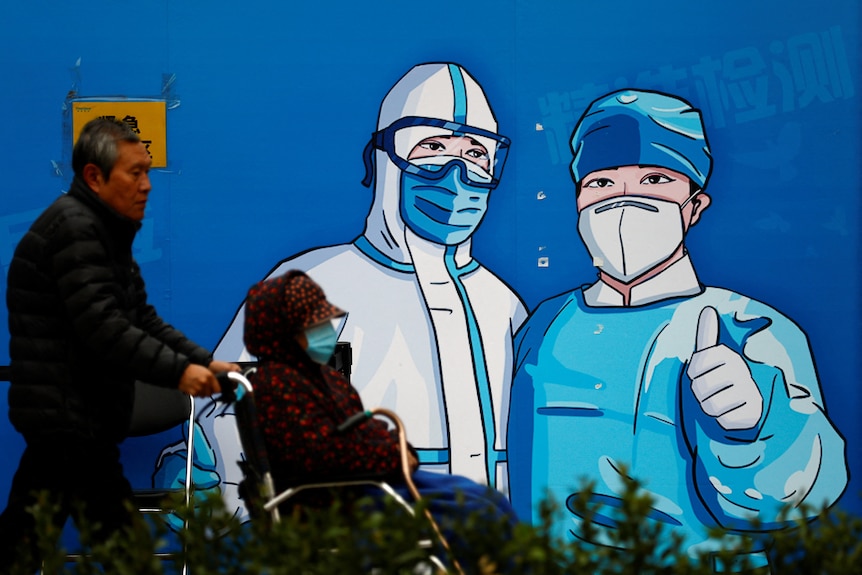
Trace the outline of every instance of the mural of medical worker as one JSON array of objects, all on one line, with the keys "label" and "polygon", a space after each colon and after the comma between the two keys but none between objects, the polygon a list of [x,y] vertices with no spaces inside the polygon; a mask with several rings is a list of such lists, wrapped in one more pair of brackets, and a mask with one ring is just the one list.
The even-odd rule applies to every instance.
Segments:
[{"label": "mural of medical worker", "polygon": [[[341,323],[339,340],[352,343],[352,380],[366,405],[392,408],[403,418],[424,470],[455,473],[505,489],[496,478],[505,479],[505,434],[513,356],[512,335],[526,317],[525,305],[511,288],[471,257],[471,237],[486,213],[490,192],[498,185],[510,142],[498,133],[495,117],[482,88],[462,66],[449,63],[431,63],[414,66],[394,85],[381,104],[377,128],[365,150],[366,186],[373,185],[374,197],[363,234],[352,243],[313,249],[281,262],[267,277],[277,276],[289,269],[302,269],[324,288],[331,300],[350,312]],[[213,480],[206,467],[217,473],[231,492],[239,471],[224,468],[240,457],[230,419],[220,409],[202,419],[203,433],[210,438],[200,471],[204,480]],[[216,350],[216,357],[245,361],[254,359],[245,351],[242,340],[243,312],[241,308]]]},{"label": "mural of medical worker", "polygon": [[[690,552],[710,550],[707,531],[712,526],[751,532],[750,519],[757,518],[763,531],[779,528],[778,515],[783,506],[832,504],[841,494],[848,480],[843,440],[828,420],[807,338],[797,325],[773,308],[729,290],[700,285],[683,240],[712,201],[704,191],[711,171],[712,160],[699,111],[677,97],[650,92],[623,89],[594,101],[575,127],[571,142],[574,158],[570,168],[576,185],[579,233],[599,272],[597,282],[541,302],[516,336],[516,372],[513,383],[508,441],[511,498],[520,517],[535,517],[535,505],[550,493],[566,515],[555,528],[561,537],[578,536],[580,521],[572,505],[583,478],[595,482],[594,502],[604,504],[596,521],[613,527],[624,472],[641,481],[656,503],[649,518],[681,533]],[[754,554],[755,562],[766,562],[762,552]]]}]

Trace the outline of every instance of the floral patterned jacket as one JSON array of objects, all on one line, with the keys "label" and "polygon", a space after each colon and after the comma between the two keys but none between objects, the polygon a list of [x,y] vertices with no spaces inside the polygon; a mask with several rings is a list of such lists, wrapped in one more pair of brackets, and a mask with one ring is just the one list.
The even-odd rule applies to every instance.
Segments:
[{"label": "floral patterned jacket", "polygon": [[254,389],[259,424],[277,480],[302,481],[322,476],[346,476],[391,473],[400,470],[400,453],[397,435],[384,421],[370,419],[342,434],[336,428],[349,417],[364,410],[359,393],[336,369],[313,362],[294,338],[298,330],[289,308],[292,299],[284,296],[285,284],[277,278],[255,284],[249,292],[246,307],[244,339],[247,347],[259,360],[258,370],[250,376]]}]

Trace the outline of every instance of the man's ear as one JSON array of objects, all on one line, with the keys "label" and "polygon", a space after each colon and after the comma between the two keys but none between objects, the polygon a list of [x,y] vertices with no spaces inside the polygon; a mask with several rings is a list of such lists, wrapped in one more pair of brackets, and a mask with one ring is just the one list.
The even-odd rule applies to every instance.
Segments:
[{"label": "man's ear", "polygon": [[711,197],[703,191],[701,191],[692,198],[690,203],[692,207],[691,218],[690,217],[689,227],[695,225],[699,220],[702,212],[706,210],[711,204]]},{"label": "man's ear", "polygon": [[98,194],[101,187],[104,183],[102,172],[95,164],[89,163],[84,166],[82,176],[84,181],[94,192]]}]

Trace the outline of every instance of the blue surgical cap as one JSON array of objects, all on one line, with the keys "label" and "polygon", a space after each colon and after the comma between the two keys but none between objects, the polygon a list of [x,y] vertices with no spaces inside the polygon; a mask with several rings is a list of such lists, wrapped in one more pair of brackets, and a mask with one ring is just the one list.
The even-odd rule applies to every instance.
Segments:
[{"label": "blue surgical cap", "polygon": [[579,121],[572,135],[571,144],[574,155],[570,170],[576,184],[592,171],[635,165],[663,167],[685,174],[703,190],[710,175],[712,163],[700,112],[683,99],[655,92],[626,89],[606,95],[594,101]]}]

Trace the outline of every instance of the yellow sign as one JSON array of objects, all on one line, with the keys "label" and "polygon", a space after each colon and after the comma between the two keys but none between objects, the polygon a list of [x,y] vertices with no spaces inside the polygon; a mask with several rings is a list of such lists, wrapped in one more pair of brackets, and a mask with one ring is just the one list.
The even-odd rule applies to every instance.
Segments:
[{"label": "yellow sign", "polygon": [[153,161],[152,167],[167,167],[166,132],[166,103],[162,100],[127,100],[123,99],[111,100],[72,100],[72,115],[73,145],[77,141],[80,131],[87,122],[95,118],[106,117],[114,118],[127,123],[138,133],[151,156]]}]

